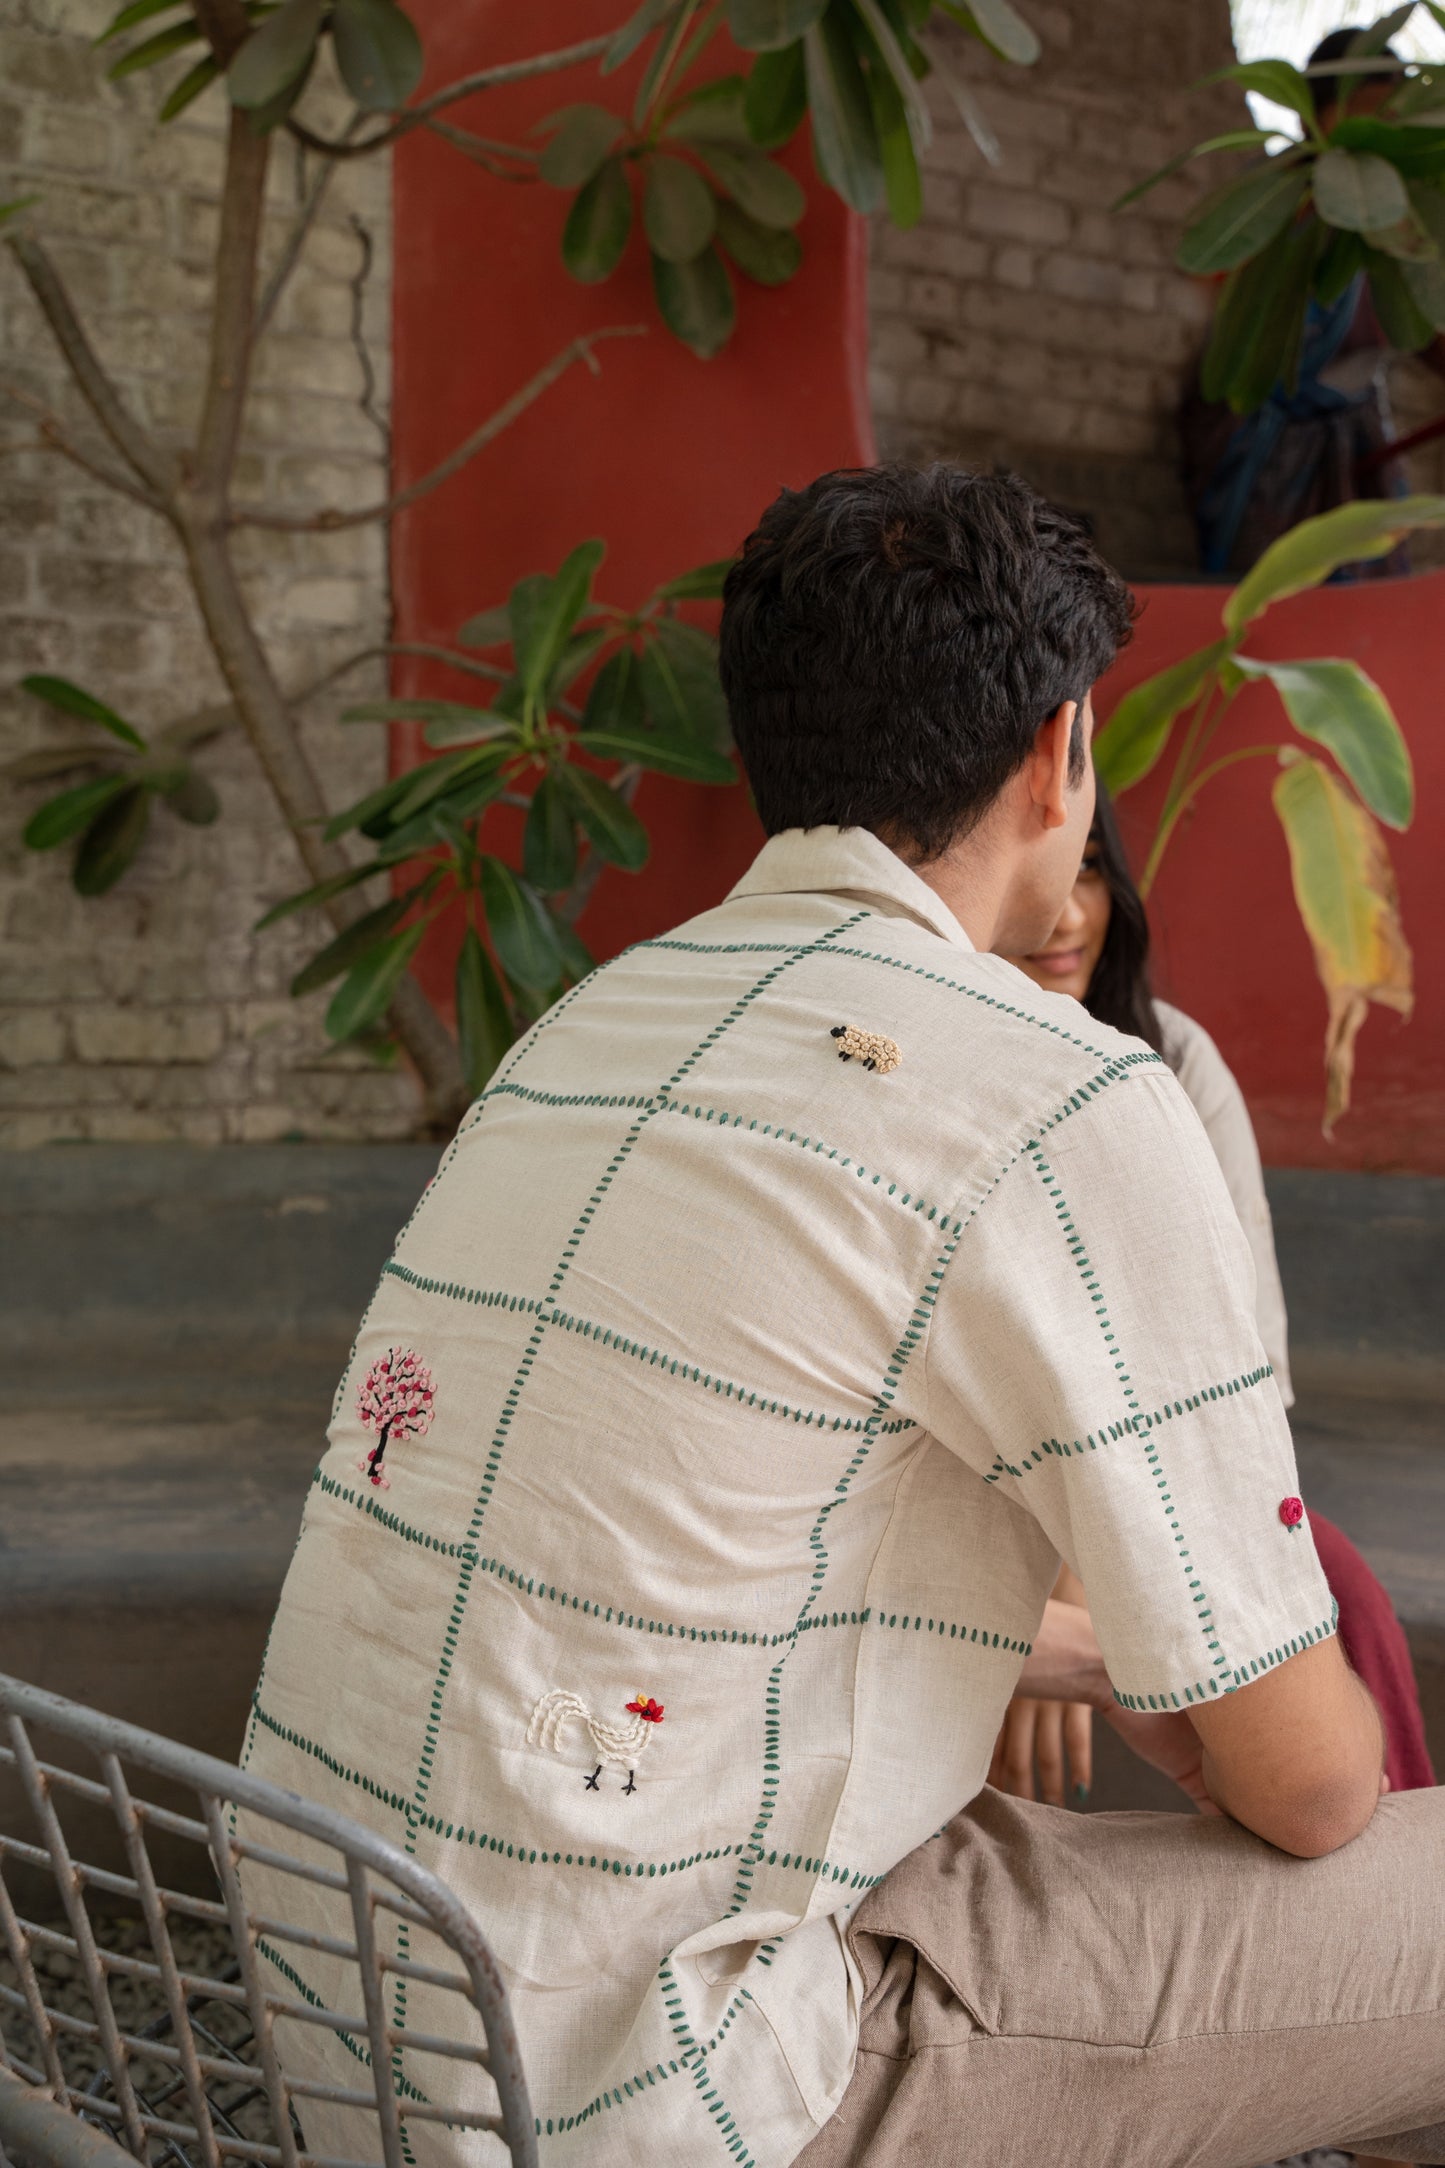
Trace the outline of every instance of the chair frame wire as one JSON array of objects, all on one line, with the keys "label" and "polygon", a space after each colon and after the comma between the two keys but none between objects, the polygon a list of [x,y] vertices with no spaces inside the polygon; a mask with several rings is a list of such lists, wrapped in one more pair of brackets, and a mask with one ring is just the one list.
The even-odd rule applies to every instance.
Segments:
[{"label": "chair frame wire", "polygon": [[[397,2086],[403,2049],[470,2064],[490,2074],[500,2113],[406,2098],[404,2120],[493,2133],[507,2145],[515,2168],[538,2168],[536,2128],[504,1981],[480,1928],[452,1890],[408,1854],[357,1822],[219,1760],[0,1674],[0,1766],[14,1766],[42,1842],[38,1845],[0,1830],[0,1946],[15,1970],[17,1988],[0,1985],[0,2009],[28,2020],[40,2068],[14,2054],[0,2023],[0,2168],[8,2153],[48,2168],[123,2168],[129,2157],[149,2164],[154,2146],[166,2168],[376,2168],[300,2150],[291,2107],[311,2099],[363,2110],[377,2118],[382,2168],[406,2168]],[[269,1988],[256,1945],[260,1935],[358,1966],[364,2017]],[[339,1894],[348,1900],[355,1942],[248,1909],[237,1865],[248,1861]],[[371,2067],[365,2089],[286,2074],[274,2033],[279,2016],[368,2043]],[[487,2044],[412,2030],[387,2022],[387,1974],[447,1991],[472,2007]],[[74,1859],[55,1805],[61,1791],[108,1810],[120,1831],[128,1875]],[[205,1851],[217,1877],[221,1902],[162,1888],[147,1850],[147,1831],[185,1839]],[[58,1888],[69,1932],[20,1918],[6,1884],[4,1866],[9,1858],[49,1873]],[[89,1890],[138,1905],[150,1943],[149,1957],[99,1947],[86,1903]],[[188,1971],[177,1954],[171,1923],[177,1918],[229,1932],[237,1961],[215,1978]],[[95,2022],[49,2008],[31,1955],[36,1949],[70,1959],[83,1981]],[[376,1929],[378,1908],[442,1941],[460,1969],[384,1952]],[[344,1873],[236,1833],[234,1808],[339,1854]],[[111,2007],[109,1975],[160,1991],[163,2009],[153,2022],[125,2030]],[[91,1752],[104,1782],[38,1759],[27,1728],[33,1724]],[[154,1805],[132,1789],[136,1768],[180,1785],[199,1802],[202,1819]],[[252,2039],[243,2054],[197,2014],[207,2001],[250,2021]],[[106,2065],[86,2087],[66,2075],[62,2039],[98,2047]],[[233,2118],[263,2094],[270,2113],[271,2140],[246,2137]],[[139,2061],[168,2074],[142,2096],[131,2066]],[[182,2094],[190,2121],[174,2120]],[[207,2087],[223,2087],[225,2105]]]}]

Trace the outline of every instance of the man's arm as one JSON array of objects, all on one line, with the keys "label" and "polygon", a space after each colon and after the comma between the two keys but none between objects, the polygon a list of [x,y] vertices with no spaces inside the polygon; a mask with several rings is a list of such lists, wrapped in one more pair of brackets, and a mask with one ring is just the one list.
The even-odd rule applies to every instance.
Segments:
[{"label": "man's arm", "polygon": [[1019,1680],[1019,1691],[1040,1697],[1089,1702],[1103,1713],[1136,1752],[1169,1775],[1206,1811],[1211,1804],[1281,1849],[1302,1857],[1319,1857],[1354,1839],[1368,1823],[1380,1795],[1384,1744],[1381,1722],[1369,1692],[1349,1667],[1336,1637],[1308,1648],[1239,1690],[1176,1715],[1141,1715],[1118,1708],[1087,1612],[1072,1604],[1051,1601]]},{"label": "man's arm", "polygon": [[1381,1722],[1370,1692],[1349,1667],[1337,1637],[1303,1651],[1235,1693],[1188,1713],[1203,1747],[1202,1776],[1210,1796],[1226,1813],[1281,1849],[1308,1858],[1321,1856],[1351,1841],[1368,1824],[1380,1796],[1385,1747]]}]

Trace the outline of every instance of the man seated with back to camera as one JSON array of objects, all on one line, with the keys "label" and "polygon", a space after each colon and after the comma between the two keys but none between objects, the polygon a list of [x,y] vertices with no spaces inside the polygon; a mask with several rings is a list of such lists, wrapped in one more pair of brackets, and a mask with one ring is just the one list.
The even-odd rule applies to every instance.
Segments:
[{"label": "man seated with back to camera", "polygon": [[[1006,963],[1046,942],[1077,874],[1094,806],[1091,688],[1129,633],[1131,598],[1076,525],[1015,479],[938,467],[832,473],[772,504],[727,579],[720,659],[736,740],[769,842],[718,907],[602,967],[528,1033],[474,1107],[405,1230],[362,1325],[269,1646],[248,1747],[251,1767],[364,1818],[442,1875],[482,1922],[508,1979],[547,2162],[971,2168],[1235,2168],[1329,2139],[1401,2161],[1445,2163],[1445,1795],[1381,1797],[1381,1724],[1341,1651],[1276,1384],[1255,1325],[1250,1254],[1209,1143],[1167,1062]],[[1199,1805],[1199,1816],[1074,1816],[985,1789],[993,1741],[1013,1691],[1092,1704]],[[484,2108],[486,2085],[401,2040],[394,2061],[405,2096]],[[413,2117],[406,2129],[418,2168],[490,2159],[473,2138]],[[350,2109],[307,2098],[309,2148],[358,2158]],[[295,2045],[323,2087],[352,2081],[346,2044],[320,2026]],[[378,1395],[402,1375],[416,1420],[377,1448]],[[308,1993],[347,2009],[340,1957],[307,1952]],[[1088,1587],[1090,1612],[1048,1600],[1061,1556]],[[441,2030],[426,1982],[410,1978],[405,2027]],[[345,1942],[345,1896],[317,1890],[318,1925]]]}]

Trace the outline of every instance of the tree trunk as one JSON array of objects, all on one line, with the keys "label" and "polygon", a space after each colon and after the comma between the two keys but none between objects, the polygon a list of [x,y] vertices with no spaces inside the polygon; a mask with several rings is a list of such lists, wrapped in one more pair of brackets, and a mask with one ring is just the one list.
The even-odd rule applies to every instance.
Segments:
[{"label": "tree trunk", "polygon": [[[327,811],[321,788],[256,632],[226,542],[204,518],[190,517],[183,503],[180,522],[181,539],[206,631],[239,717],[313,884],[346,870],[349,860],[337,844],[323,840]],[[465,1108],[466,1095],[457,1047],[421,987],[409,976],[401,982],[387,1019],[423,1083],[427,1129],[449,1135]],[[370,908],[352,890],[332,898],[323,908],[339,932]]]}]

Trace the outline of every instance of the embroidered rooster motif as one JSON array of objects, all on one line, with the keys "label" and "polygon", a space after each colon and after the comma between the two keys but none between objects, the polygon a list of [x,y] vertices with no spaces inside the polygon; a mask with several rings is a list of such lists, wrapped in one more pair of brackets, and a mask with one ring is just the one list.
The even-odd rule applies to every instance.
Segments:
[{"label": "embroidered rooster motif", "polygon": [[595,1718],[580,1697],[564,1689],[553,1689],[541,1698],[534,1709],[527,1733],[527,1743],[560,1753],[562,1730],[575,1719],[586,1729],[599,1760],[591,1775],[585,1779],[585,1789],[598,1790],[603,1767],[612,1766],[627,1770],[628,1782],[621,1788],[626,1796],[636,1792],[635,1767],[652,1736],[652,1728],[664,1720],[664,1707],[653,1698],[639,1693],[624,1708],[633,1721],[624,1727]]},{"label": "embroidered rooster motif", "polygon": [[856,1058],[862,1061],[864,1067],[879,1074],[886,1074],[900,1065],[903,1056],[896,1042],[887,1036],[840,1024],[832,1028],[830,1036],[839,1043],[839,1059],[845,1061]]}]

